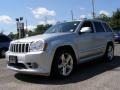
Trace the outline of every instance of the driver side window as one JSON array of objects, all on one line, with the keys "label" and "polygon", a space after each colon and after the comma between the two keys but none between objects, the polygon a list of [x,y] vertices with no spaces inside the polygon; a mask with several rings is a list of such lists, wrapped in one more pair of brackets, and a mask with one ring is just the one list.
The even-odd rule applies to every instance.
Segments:
[{"label": "driver side window", "polygon": [[89,21],[85,21],[82,25],[80,29],[80,30],[84,27],[90,27],[92,31],[90,32],[93,33],[94,32],[92,23]]}]

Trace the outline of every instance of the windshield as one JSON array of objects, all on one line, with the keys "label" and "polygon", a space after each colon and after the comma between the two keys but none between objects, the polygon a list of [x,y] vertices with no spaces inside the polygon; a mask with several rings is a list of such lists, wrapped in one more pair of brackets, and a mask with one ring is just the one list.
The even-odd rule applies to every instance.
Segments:
[{"label": "windshield", "polygon": [[58,33],[63,32],[74,32],[79,24],[81,22],[79,21],[75,21],[73,22],[68,22],[57,24],[49,28],[45,33],[57,33],[60,32]]}]

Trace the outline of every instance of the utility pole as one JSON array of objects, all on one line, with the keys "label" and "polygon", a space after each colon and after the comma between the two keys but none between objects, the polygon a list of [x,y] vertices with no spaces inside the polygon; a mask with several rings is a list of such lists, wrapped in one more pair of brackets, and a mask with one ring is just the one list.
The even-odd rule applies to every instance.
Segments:
[{"label": "utility pole", "polygon": [[92,0],[92,10],[93,8],[92,14],[94,20],[95,17],[95,11],[94,0]]},{"label": "utility pole", "polygon": [[74,17],[73,10],[71,10],[71,16],[72,22],[74,19]]},{"label": "utility pole", "polygon": [[27,18],[26,20],[26,31],[27,29]]},{"label": "utility pole", "polygon": [[25,37],[28,37],[28,27],[27,29],[28,23],[26,18],[26,28],[25,33]]}]

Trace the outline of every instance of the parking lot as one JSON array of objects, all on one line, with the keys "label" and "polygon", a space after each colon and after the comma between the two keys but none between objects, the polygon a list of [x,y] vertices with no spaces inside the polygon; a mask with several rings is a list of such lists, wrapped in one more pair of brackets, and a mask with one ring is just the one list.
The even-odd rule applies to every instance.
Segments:
[{"label": "parking lot", "polygon": [[103,62],[102,60],[98,60],[94,62],[91,62],[79,65],[79,69],[71,76],[67,78],[63,79],[56,79],[52,80],[48,77],[39,76],[25,75],[20,74],[7,69],[5,59],[0,59],[0,90],[74,90],[72,89],[77,90],[120,90],[120,84],[119,86],[120,80],[120,44],[116,44],[115,49],[115,57],[113,61],[108,63]]}]

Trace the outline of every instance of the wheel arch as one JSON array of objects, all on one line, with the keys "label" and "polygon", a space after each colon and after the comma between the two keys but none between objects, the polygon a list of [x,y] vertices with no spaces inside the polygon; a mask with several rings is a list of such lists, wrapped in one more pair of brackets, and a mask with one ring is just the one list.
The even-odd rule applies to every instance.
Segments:
[{"label": "wheel arch", "polygon": [[60,50],[68,50],[73,54],[75,63],[78,64],[77,58],[74,50],[72,46],[70,45],[63,45],[61,46],[60,46],[56,48],[54,53],[53,58],[51,65],[50,75],[51,75],[53,67],[54,67],[54,58],[56,57],[57,53],[59,53]]},{"label": "wheel arch", "polygon": [[77,60],[75,52],[72,46],[70,45],[63,45],[65,46],[60,46],[57,48],[56,49],[54,55],[60,50],[67,50],[71,51],[75,58]]},{"label": "wheel arch", "polygon": [[108,45],[112,45],[114,49],[114,42],[113,41],[109,41],[107,44],[106,49]]}]

